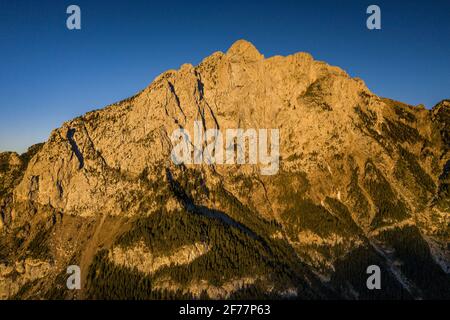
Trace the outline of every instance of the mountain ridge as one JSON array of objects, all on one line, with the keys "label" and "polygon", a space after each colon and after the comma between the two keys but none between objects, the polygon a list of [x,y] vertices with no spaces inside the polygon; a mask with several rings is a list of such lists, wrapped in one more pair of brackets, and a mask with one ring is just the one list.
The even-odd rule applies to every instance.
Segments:
[{"label": "mountain ridge", "polygon": [[[0,297],[127,298],[176,298],[193,296],[215,298],[262,297],[374,299],[383,298],[448,298],[450,264],[449,179],[449,100],[444,100],[429,110],[373,95],[361,79],[351,77],[341,69],[313,59],[311,55],[304,53],[266,58],[249,42],[239,39],[226,53],[215,52],[195,67],[188,64],[161,74],[146,88],[132,97],[66,122],[52,132],[47,142],[32,150],[19,171],[8,164],[19,163],[13,154],[0,154],[8,163],[0,170],[5,191],[0,194],[1,222]],[[170,160],[171,132],[179,128],[192,129],[194,121],[202,121],[202,130],[234,128],[278,128],[280,132],[280,168],[275,176],[258,175],[260,165],[176,165]],[[137,243],[144,246],[144,252],[166,252],[165,256],[196,244],[209,248],[205,254],[185,253],[196,258],[186,264],[164,267],[150,276],[114,261],[111,252],[131,252]],[[84,272],[81,292],[64,290],[64,271],[69,263],[78,264]],[[370,291],[365,286],[366,268],[371,264],[381,265],[386,290]],[[14,265],[34,261],[45,264],[47,272],[41,277],[18,272]],[[134,291],[121,284],[122,277],[137,287]],[[109,284],[103,273],[112,275],[113,281]],[[430,274],[424,275],[417,264]]]}]

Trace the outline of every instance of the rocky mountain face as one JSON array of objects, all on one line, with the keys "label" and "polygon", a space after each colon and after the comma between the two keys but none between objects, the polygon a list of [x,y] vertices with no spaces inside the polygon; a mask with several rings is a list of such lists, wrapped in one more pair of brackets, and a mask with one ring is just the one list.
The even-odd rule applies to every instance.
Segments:
[{"label": "rocky mountain face", "polygon": [[[316,60],[306,53],[266,58],[250,43],[240,39],[225,53],[217,52],[206,58],[197,67],[187,64],[158,76],[149,86],[133,97],[69,121],[53,131],[45,144],[33,146],[26,154],[0,153],[0,299],[163,299],[186,298],[414,299],[450,299],[450,100],[444,100],[431,110],[379,97],[369,91],[362,80],[351,77],[341,69]],[[196,120],[202,124],[201,129],[279,129],[280,169],[273,175],[261,175],[261,164],[174,164],[170,157],[174,146],[170,134],[181,127],[192,133]],[[66,271],[69,264],[81,267],[81,290],[67,290]],[[381,271],[381,290],[369,290],[366,284],[369,265],[378,265]]]}]

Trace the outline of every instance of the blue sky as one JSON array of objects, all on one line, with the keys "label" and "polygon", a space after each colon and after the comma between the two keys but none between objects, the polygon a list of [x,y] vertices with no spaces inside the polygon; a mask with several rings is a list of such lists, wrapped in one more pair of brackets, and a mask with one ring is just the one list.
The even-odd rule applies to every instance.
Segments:
[{"label": "blue sky", "polygon": [[[130,96],[144,88],[159,74],[168,69],[175,69],[185,62],[196,64],[214,51],[225,51],[235,40],[243,38],[252,42],[266,57],[278,54],[285,55],[301,51],[309,52],[316,58],[341,67],[354,76],[362,78],[374,93],[415,105],[421,103],[429,107],[450,96],[450,0],[420,1],[329,1],[321,0],[307,1],[250,1],[146,1],[132,0],[126,1],[0,0],[0,151],[11,150],[22,152],[31,144],[47,140],[52,129],[59,127],[64,121]],[[380,5],[382,15],[382,30],[370,31],[366,28],[366,7],[371,4]],[[66,28],[66,8],[71,4],[79,4],[82,14],[82,30],[71,31]]]}]

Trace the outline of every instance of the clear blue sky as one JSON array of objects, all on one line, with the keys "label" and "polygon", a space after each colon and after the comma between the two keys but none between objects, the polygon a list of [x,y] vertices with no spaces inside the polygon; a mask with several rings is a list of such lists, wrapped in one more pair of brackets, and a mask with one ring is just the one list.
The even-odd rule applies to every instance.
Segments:
[{"label": "clear blue sky", "polygon": [[[51,130],[60,126],[64,121],[130,96],[144,88],[161,72],[179,67],[184,62],[197,64],[205,57],[217,50],[225,51],[235,40],[242,38],[249,40],[267,57],[278,54],[286,55],[300,51],[309,52],[316,58],[341,67],[354,76],[362,78],[374,93],[416,105],[422,103],[430,107],[445,98],[450,98],[450,0],[412,1],[326,1],[322,0],[306,1],[249,1],[150,1],[47,0],[0,0],[0,151],[11,150],[22,152],[31,144],[46,140]],[[382,12],[382,31],[369,31],[366,27],[366,7],[371,4],[379,4]],[[66,7],[71,4],[80,5],[82,13],[82,30],[70,32],[66,27]]]}]

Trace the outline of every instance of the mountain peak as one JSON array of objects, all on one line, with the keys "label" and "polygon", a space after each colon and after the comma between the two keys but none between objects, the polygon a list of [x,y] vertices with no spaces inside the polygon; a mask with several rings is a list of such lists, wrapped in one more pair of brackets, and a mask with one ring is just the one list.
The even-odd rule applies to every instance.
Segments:
[{"label": "mountain peak", "polygon": [[[220,299],[241,297],[262,298],[340,298],[344,299],[449,298],[450,267],[448,217],[450,202],[449,191],[450,101],[443,101],[431,111],[380,98],[368,90],[362,80],[352,78],[341,69],[313,59],[311,55],[302,53],[264,58],[251,43],[240,39],[225,53],[215,52],[196,66],[184,64],[177,70],[166,71],[144,90],[132,97],[64,123],[60,129],[55,129],[46,143],[30,148],[26,154],[0,154],[0,299],[15,298],[117,299],[202,298]],[[367,273],[366,260],[383,266],[383,285],[390,290],[367,290],[366,281],[357,275]],[[61,275],[66,267],[74,264],[82,269],[82,290],[67,290]],[[419,262],[424,273],[412,272]],[[395,261],[401,261],[401,267],[392,272]],[[175,161],[180,150],[183,154],[182,162]],[[77,239],[68,246],[69,239]]]},{"label": "mountain peak", "polygon": [[226,54],[232,58],[237,58],[242,59],[248,61],[256,61],[264,59],[264,57],[253,44],[248,41],[241,39],[233,43],[231,47],[228,50]]},{"label": "mountain peak", "polygon": [[432,108],[433,113],[435,114],[444,110],[450,110],[450,99],[445,99],[441,101]]}]

